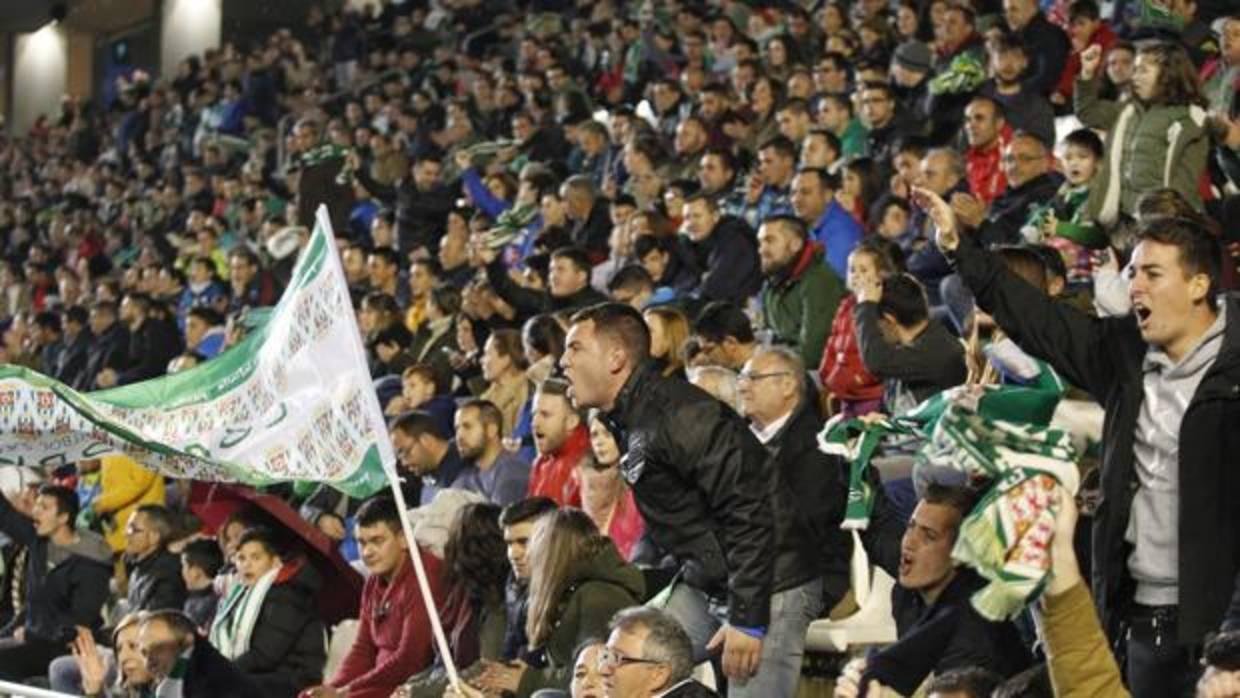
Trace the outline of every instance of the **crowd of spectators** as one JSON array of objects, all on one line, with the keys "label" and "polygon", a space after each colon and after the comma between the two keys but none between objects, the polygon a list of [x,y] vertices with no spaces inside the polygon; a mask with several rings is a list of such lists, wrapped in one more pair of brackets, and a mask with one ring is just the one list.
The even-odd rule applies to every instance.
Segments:
[{"label": "crowd of spectators", "polygon": [[[258,42],[224,45],[180,62],[165,80],[131,69],[92,99],[70,97],[26,133],[0,137],[0,357],[87,393],[188,370],[233,347],[278,300],[322,203],[328,207],[377,395],[389,422],[406,501],[444,521],[447,535],[409,547],[396,504],[384,495],[363,501],[305,483],[271,488],[366,577],[353,639],[333,662],[320,598],[337,593],[278,522],[243,509],[209,531],[190,515],[190,489],[122,456],[20,473],[0,499],[0,678],[94,696],[432,697],[457,695],[638,698],[716,694],[768,698],[796,695],[809,623],[848,603],[854,540],[840,529],[850,488],[848,463],[817,448],[827,418],[896,415],[955,385],[1019,385],[1070,396],[1106,414],[1079,496],[1059,512],[1050,583],[1041,602],[1013,622],[984,619],[969,601],[986,580],[952,559],[952,548],[985,483],[880,481],[871,526],[859,538],[870,563],[896,580],[891,602],[898,641],[846,664],[835,695],[1240,697],[1240,515],[1231,500],[1240,482],[1226,462],[1240,431],[1240,307],[1232,295],[1240,252],[1240,14],[1223,2],[1160,0],[779,0],[447,0],[430,3],[381,1],[363,11],[318,9]],[[433,599],[417,587],[411,556],[428,569]],[[443,619],[447,648],[432,641],[431,613]],[[897,457],[916,445],[890,441],[881,452]],[[449,659],[465,682],[450,686]]]}]

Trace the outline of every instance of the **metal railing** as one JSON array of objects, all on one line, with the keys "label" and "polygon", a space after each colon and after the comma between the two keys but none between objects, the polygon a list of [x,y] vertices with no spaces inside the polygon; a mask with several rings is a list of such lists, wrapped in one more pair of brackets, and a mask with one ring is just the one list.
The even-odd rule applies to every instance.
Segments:
[{"label": "metal railing", "polygon": [[74,695],[4,681],[0,681],[0,695],[7,695],[19,698],[79,698]]}]

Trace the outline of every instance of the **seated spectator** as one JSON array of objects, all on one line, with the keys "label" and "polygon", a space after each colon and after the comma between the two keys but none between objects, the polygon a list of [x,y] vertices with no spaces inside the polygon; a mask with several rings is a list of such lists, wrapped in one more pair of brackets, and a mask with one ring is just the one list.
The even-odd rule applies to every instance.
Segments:
[{"label": "seated spectator", "polygon": [[455,444],[451,439],[452,431],[442,432],[438,421],[428,412],[414,411],[397,418],[391,425],[392,443],[402,469],[411,470],[414,477],[405,478],[404,487],[407,501],[421,505],[429,504],[439,490],[455,487],[466,466]]},{"label": "seated spectator", "polygon": [[453,486],[482,494],[491,503],[505,506],[525,497],[530,476],[530,465],[518,455],[503,447],[504,434],[500,410],[491,402],[478,399],[461,403],[455,414],[455,433],[457,448],[466,466]]},{"label": "seated spectator", "polygon": [[991,698],[993,693],[1002,682],[1001,678],[993,672],[977,667],[950,670],[933,678],[926,687],[926,698]]},{"label": "seated spectator", "polygon": [[750,359],[758,343],[753,331],[749,318],[739,306],[725,302],[714,302],[705,306],[696,318],[693,328],[693,336],[699,346],[699,357],[694,365],[716,365],[737,371]]},{"label": "seated spectator", "polygon": [[621,610],[608,622],[609,636],[599,656],[599,670],[610,698],[706,698],[717,694],[692,678],[693,652],[689,637],[673,617],[655,608],[638,606]]},{"label": "seated spectator", "polygon": [[221,599],[208,636],[212,645],[269,696],[292,698],[302,689],[319,682],[325,658],[324,629],[317,612],[316,597],[322,580],[318,573],[303,557],[284,562],[278,552],[272,534],[261,527],[242,533],[236,553],[237,578]]},{"label": "seated spectator", "polygon": [[111,643],[115,654],[102,652],[89,632],[80,632],[72,647],[74,661],[81,680],[81,693],[88,698],[138,698],[152,693],[154,678],[147,668],[146,661],[139,650],[138,639],[140,614],[131,613],[124,616],[116,625],[111,635]]},{"label": "seated spectator", "polygon": [[519,698],[527,698],[539,688],[568,688],[574,649],[584,640],[601,635],[608,621],[616,611],[636,603],[643,597],[645,587],[641,573],[621,559],[609,539],[602,535],[584,512],[574,509],[564,509],[542,516],[535,525],[528,552],[530,573],[529,602],[526,634],[532,647],[541,648],[548,662],[545,668],[484,662],[485,671],[476,684],[490,692],[511,691]]},{"label": "seated spectator", "polygon": [[87,365],[94,338],[89,328],[89,313],[83,306],[75,305],[65,309],[63,323],[63,348],[58,357],[53,372],[47,374],[76,390],[85,391],[91,387],[87,381]]},{"label": "seated spectator", "polygon": [[233,312],[248,308],[273,306],[279,299],[279,290],[278,285],[271,273],[263,268],[259,257],[253,250],[244,245],[238,245],[229,250],[229,282],[231,289],[228,311]]},{"label": "seated spectator", "polygon": [[561,506],[581,506],[580,484],[576,478],[577,465],[582,458],[587,456],[590,445],[589,435],[579,412],[575,409],[569,396],[567,382],[559,378],[551,378],[539,385],[534,395],[532,427],[537,456],[531,467],[528,495],[548,497]]},{"label": "seated spectator", "polygon": [[777,216],[765,219],[758,232],[758,252],[765,281],[761,296],[766,327],[772,333],[772,341],[794,347],[808,366],[819,364],[830,327],[829,323],[834,314],[844,290],[839,278],[823,261],[823,251],[820,244],[809,239],[806,224],[794,216]]},{"label": "seated spectator", "polygon": [[183,608],[185,615],[192,620],[203,635],[207,633],[213,622],[219,599],[214,589],[214,580],[224,567],[224,561],[220,547],[215,541],[208,539],[197,539],[186,544],[181,553],[181,575],[187,592]]},{"label": "seated spectator", "polygon": [[1090,185],[1102,163],[1104,154],[1102,140],[1093,132],[1086,129],[1079,129],[1066,136],[1063,156],[1065,180],[1048,208],[1035,212],[1022,230],[1025,241],[1034,244],[1045,241],[1060,253],[1068,270],[1067,281],[1071,287],[1078,290],[1087,288],[1092,282],[1091,250],[1108,246],[1110,240],[1090,217],[1087,202],[1090,195]]},{"label": "seated spectator", "polygon": [[651,335],[651,355],[663,376],[675,376],[684,377],[684,367],[683,348],[689,336],[689,326],[685,315],[678,309],[668,306],[646,309],[643,316]]},{"label": "seated spectator", "polygon": [[785,136],[775,136],[763,142],[758,150],[758,163],[755,171],[751,173],[746,190],[746,207],[742,218],[749,227],[755,229],[769,217],[777,215],[794,215],[790,195],[790,187],[796,170],[797,146]]},{"label": "seated spectator", "polygon": [[1008,123],[1004,107],[994,98],[978,94],[970,100],[965,109],[964,130],[968,147],[963,152],[967,174],[967,185],[960,190],[971,192],[987,207],[1007,188],[1007,181],[1002,164],[1003,153],[1013,134],[1012,126]]},{"label": "seated spectator", "polygon": [[229,304],[229,297],[225,286],[218,278],[214,261],[210,257],[196,256],[189,261],[187,272],[187,282],[177,306],[177,317],[179,328],[184,329],[189,311],[196,307],[210,308],[219,313],[227,312]]},{"label": "seated spectator", "polygon": [[[97,298],[91,307],[89,315],[89,325],[94,340],[88,352],[86,372],[84,378],[86,389],[104,387],[98,381],[99,376],[106,372],[122,371],[129,363],[129,332],[125,324],[119,321],[116,302],[107,300],[101,300]],[[10,356],[10,362],[14,361],[15,357]]]},{"label": "seated spectator", "polygon": [[875,278],[882,280],[901,270],[903,259],[898,246],[884,240],[872,238],[863,242],[855,248],[849,259],[849,274],[847,283],[850,293],[844,297],[836,311],[818,370],[820,380],[825,393],[842,414],[848,417],[855,417],[879,411],[882,405],[883,383],[867,371],[861,356],[853,313],[858,298],[851,290],[858,288]]},{"label": "seated spectator", "polygon": [[[649,307],[673,302],[676,298],[676,293],[672,288],[666,287],[656,288],[652,276],[646,268],[638,264],[629,264],[620,268],[607,283],[607,291],[611,300],[629,305],[640,311]],[[647,236],[643,239],[655,240],[654,236]]]},{"label": "seated spectator", "polygon": [[824,169],[803,165],[792,181],[791,202],[796,215],[809,229],[809,238],[818,244],[823,251],[823,260],[839,278],[846,276],[848,255],[863,237],[863,225],[845,211],[836,198],[835,191],[839,188],[837,180]]},{"label": "seated spectator", "polygon": [[[504,602],[505,586],[509,569],[504,552],[504,542],[499,523],[500,507],[486,503],[467,504],[457,514],[449,532],[442,566],[444,595],[439,611],[449,643],[454,664],[467,676],[477,674],[477,661],[501,661],[507,620]],[[435,645],[436,660],[432,666],[416,674],[393,694],[397,698],[440,698],[448,684],[446,669]]]},{"label": "seated spectator", "polygon": [[1006,34],[988,43],[990,71],[993,77],[983,85],[980,94],[992,99],[1001,106],[1007,122],[1013,130],[1031,133],[1044,143],[1049,145],[1055,142],[1054,111],[1045,94],[1023,80],[1028,71],[1030,60],[1029,49],[1018,36]]},{"label": "seated spectator", "polygon": [[631,490],[620,475],[619,469],[620,453],[615,437],[608,429],[598,411],[592,410],[589,419],[589,432],[592,457],[582,458],[578,465],[577,477],[581,490],[581,507],[604,534],[612,540],[623,559],[634,563],[639,554],[652,552],[643,550],[641,543],[645,527]]},{"label": "seated spectator", "polygon": [[889,414],[898,414],[918,404],[935,393],[962,383],[968,378],[963,348],[941,323],[930,320],[924,288],[908,274],[900,274],[881,279],[875,278],[862,282],[855,291],[857,302],[853,312],[859,349],[866,370],[884,382],[884,406]]},{"label": "seated spectator", "polygon": [[694,291],[694,295],[704,302],[722,300],[743,303],[758,290],[761,280],[756,243],[752,229],[741,219],[723,214],[714,199],[702,191],[687,198],[684,207],[685,226],[687,230],[695,267],[705,270]]},{"label": "seated spectator", "polygon": [[175,538],[177,531],[173,513],[161,504],[145,504],[137,508],[130,516],[125,531],[126,544],[124,558],[128,583],[125,612],[130,613],[142,611],[180,608],[185,604],[186,590],[177,556],[168,550],[168,546]]},{"label": "seated spectator", "polygon": [[39,490],[29,517],[17,511],[5,496],[0,496],[0,530],[13,541],[26,547],[25,580],[25,607],[18,623],[11,624],[0,647],[0,680],[22,683],[28,677],[45,676],[49,664],[77,637],[79,627],[95,631],[101,626],[101,610],[108,596],[112,565],[111,552],[101,536],[74,527],[78,512],[78,498],[72,490],[54,485],[42,485]]},{"label": "seated spectator", "polygon": [[529,382],[524,372],[528,366],[524,352],[520,332],[512,329],[500,329],[493,332],[484,344],[480,362],[482,377],[489,384],[479,397],[492,403],[499,409],[503,417],[503,433],[513,433],[521,410],[529,398]]},{"label": "seated spectator", "polygon": [[849,698],[860,695],[855,688],[874,679],[903,695],[911,695],[931,673],[940,674],[958,668],[981,667],[1008,678],[1030,665],[1030,656],[1013,624],[986,620],[974,609],[970,597],[987,582],[973,571],[954,562],[950,553],[959,534],[961,521],[973,508],[974,496],[964,489],[928,484],[907,524],[897,519],[881,491],[870,526],[862,537],[871,560],[898,581],[892,592],[892,608],[897,627],[897,642],[867,657],[854,660],[844,672],[836,690],[836,698]]},{"label": "seated spectator", "polygon": [[[365,502],[356,515],[356,535],[368,575],[362,591],[358,633],[350,649],[334,675],[325,684],[304,690],[301,695],[312,698],[388,698],[409,676],[429,667],[433,659],[432,638],[429,632],[429,611],[419,587],[400,519],[401,513],[391,497],[379,496]],[[439,594],[440,562],[433,555],[418,549],[433,594]]]},{"label": "seated spectator", "polygon": [[141,293],[128,293],[120,305],[120,319],[127,326],[129,343],[127,352],[128,362],[120,369],[104,368],[95,379],[100,388],[115,387],[145,380],[163,375],[170,360],[182,351],[183,343],[174,323],[169,319],[159,316],[152,300]]},{"label": "seated spectator", "polygon": [[1016,132],[1005,148],[1002,160],[1002,165],[1008,185],[1006,190],[987,207],[971,194],[957,193],[950,196],[952,207],[962,224],[971,229],[982,244],[989,246],[1020,243],[1022,239],[1020,231],[1035,209],[1045,206],[1053,200],[1063,178],[1060,174],[1051,170],[1051,155],[1048,144],[1025,132]]},{"label": "seated spectator", "polygon": [[401,392],[390,400],[385,410],[385,415],[395,417],[412,411],[419,410],[430,413],[436,420],[441,433],[449,433],[454,427],[454,416],[456,408],[456,402],[445,384],[448,380],[448,375],[439,373],[432,365],[423,363],[416,363],[403,370],[401,378]]},{"label": "seated spectator", "polygon": [[552,252],[546,290],[538,290],[522,287],[509,276],[508,268],[498,256],[498,250],[482,245],[475,245],[475,256],[478,261],[485,265],[487,279],[497,295],[516,310],[518,317],[523,319],[536,314],[547,312],[567,312],[583,308],[605,300],[605,296],[590,285],[591,259],[586,251],[578,247],[559,247]]},{"label": "seated spectator", "polygon": [[268,689],[260,687],[245,673],[213,647],[207,639],[198,635],[192,621],[179,611],[165,610],[141,613],[138,622],[138,650],[156,687],[155,696],[177,695],[186,698],[217,698],[221,696],[234,696],[238,698],[271,698]]},{"label": "seated spectator", "polygon": [[634,258],[649,274],[655,286],[660,289],[667,288],[677,297],[686,295],[697,286],[701,272],[692,261],[690,251],[681,236],[661,235],[638,235],[634,242]]},{"label": "seated spectator", "polygon": [[213,358],[223,350],[226,336],[222,316],[212,308],[206,307],[194,307],[188,312],[185,322],[185,346],[187,351],[199,354],[206,359]]},{"label": "seated spectator", "polygon": [[401,320],[399,307],[395,298],[388,294],[379,292],[372,292],[363,297],[358,314],[359,324],[365,341],[371,374],[374,378],[394,374],[399,375],[404,366],[403,353],[412,343],[412,335]]}]

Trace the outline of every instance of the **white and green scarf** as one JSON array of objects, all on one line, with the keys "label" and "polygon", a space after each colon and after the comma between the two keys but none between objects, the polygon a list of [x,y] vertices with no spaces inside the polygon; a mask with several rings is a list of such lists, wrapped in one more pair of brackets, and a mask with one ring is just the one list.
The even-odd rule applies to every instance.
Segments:
[{"label": "white and green scarf", "polygon": [[193,649],[192,645],[181,653],[176,660],[173,667],[168,676],[157,685],[154,694],[154,698],[181,698],[184,694],[184,686]]},{"label": "white and green scarf", "polygon": [[867,477],[868,464],[880,440],[889,433],[917,436],[923,441],[916,456],[917,479],[935,481],[935,471],[961,474],[983,492],[978,504],[962,523],[952,557],[974,568],[991,583],[973,595],[972,604],[983,616],[993,620],[1013,617],[1040,594],[1050,572],[1049,548],[1054,529],[1054,519],[1063,496],[1075,496],[1079,481],[1076,462],[1080,453],[1069,432],[1050,425],[1059,397],[1053,392],[1006,386],[971,387],[946,390],[901,416],[877,422],[832,419],[819,437],[821,450],[850,459],[850,492],[843,528],[866,529],[875,499]]},{"label": "white and green scarf", "polygon": [[260,577],[251,588],[239,583],[234,585],[221,602],[221,607],[212,625],[209,635],[210,642],[226,659],[235,660],[248,652],[252,633],[256,624],[267,594],[281,569],[277,567]]}]

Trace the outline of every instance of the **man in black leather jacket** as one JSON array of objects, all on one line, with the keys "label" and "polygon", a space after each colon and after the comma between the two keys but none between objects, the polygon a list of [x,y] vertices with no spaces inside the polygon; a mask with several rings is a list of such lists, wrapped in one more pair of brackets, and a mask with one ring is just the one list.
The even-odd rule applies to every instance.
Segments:
[{"label": "man in black leather jacket", "polygon": [[575,314],[561,364],[572,385],[570,394],[578,408],[593,407],[604,410],[606,421],[624,450],[620,469],[631,486],[654,543],[675,557],[681,568],[668,598],[667,610],[686,626],[698,653],[722,647],[724,673],[739,683],[758,672],[771,602],[774,538],[764,450],[739,417],[720,402],[682,380],[662,377],[649,360],[650,335],[639,312],[627,306],[608,302]]}]

